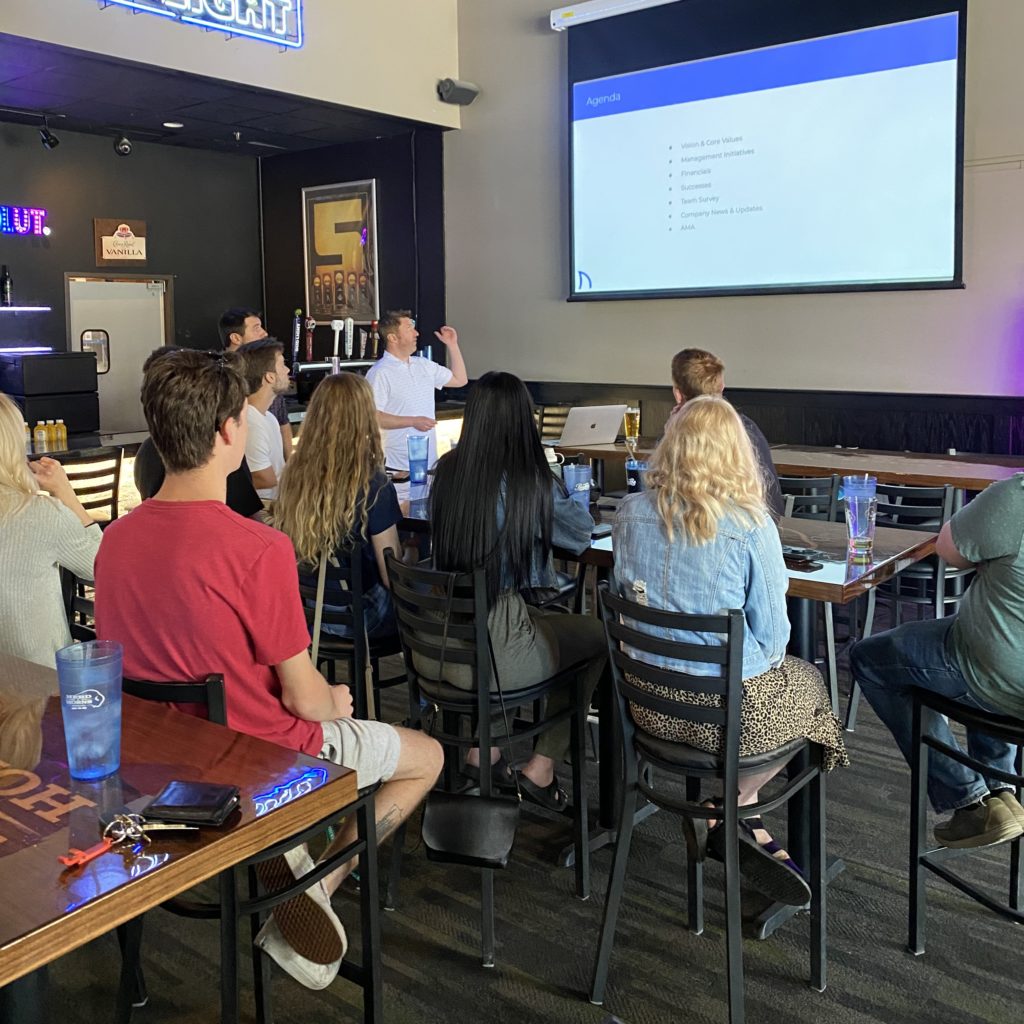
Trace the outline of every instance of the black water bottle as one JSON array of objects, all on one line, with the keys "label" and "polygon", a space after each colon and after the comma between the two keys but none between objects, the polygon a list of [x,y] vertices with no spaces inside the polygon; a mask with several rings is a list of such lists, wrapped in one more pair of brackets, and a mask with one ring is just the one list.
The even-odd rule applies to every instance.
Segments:
[{"label": "black water bottle", "polygon": [[7,264],[0,266],[0,306],[9,307],[13,305],[13,283]]}]

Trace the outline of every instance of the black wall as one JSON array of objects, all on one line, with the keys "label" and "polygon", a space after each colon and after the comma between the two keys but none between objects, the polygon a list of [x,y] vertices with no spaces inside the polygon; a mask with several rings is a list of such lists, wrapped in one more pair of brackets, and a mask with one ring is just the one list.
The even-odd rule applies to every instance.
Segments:
[{"label": "black wall", "polygon": [[16,304],[53,306],[51,315],[0,315],[0,345],[19,341],[46,344],[60,350],[67,348],[64,272],[116,272],[116,268],[96,268],[93,237],[93,217],[146,220],[148,266],[124,268],[127,273],[174,274],[175,344],[211,348],[217,343],[216,320],[227,305],[260,305],[259,201],[256,158],[136,142],[129,158],[116,155],[110,138],[62,131],[58,122],[51,126],[61,143],[54,151],[43,149],[36,128],[0,124],[0,205],[46,207],[52,234],[44,239],[0,234],[0,263],[8,263],[14,282]]},{"label": "black wall", "polygon": [[[262,198],[266,296],[265,309],[269,330],[282,340],[290,339],[293,310],[305,306],[302,207],[302,188],[376,178],[378,271],[381,312],[391,308],[410,308],[419,322],[421,346],[434,341],[434,359],[440,361],[439,346],[433,338],[433,330],[445,323],[445,273],[444,268],[442,131],[423,127],[412,134],[262,159]],[[317,355],[324,353],[334,338],[326,327],[317,330]]]}]

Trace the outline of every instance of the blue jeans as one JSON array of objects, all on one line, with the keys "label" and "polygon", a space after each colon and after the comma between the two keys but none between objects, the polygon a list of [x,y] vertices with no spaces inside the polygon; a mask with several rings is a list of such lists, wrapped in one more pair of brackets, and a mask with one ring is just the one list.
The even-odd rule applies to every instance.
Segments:
[{"label": "blue jeans", "polygon": [[[890,731],[909,764],[913,753],[912,720],[912,688],[926,689],[965,705],[993,713],[1001,713],[972,694],[948,643],[954,616],[940,619],[912,622],[858,642],[851,652],[851,670],[871,706]],[[932,749],[928,753],[928,794],[935,812],[954,811],[983,799],[990,792],[1008,788],[1007,783],[986,776]],[[996,769],[1013,773],[1016,747],[979,732],[968,731],[968,755]],[[945,718],[923,708],[923,728],[929,735],[952,747],[960,749]]]}]

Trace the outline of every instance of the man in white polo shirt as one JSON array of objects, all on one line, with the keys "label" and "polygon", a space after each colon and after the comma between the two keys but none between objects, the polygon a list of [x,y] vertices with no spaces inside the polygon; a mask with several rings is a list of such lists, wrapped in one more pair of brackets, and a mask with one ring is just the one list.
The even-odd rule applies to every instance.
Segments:
[{"label": "man in white polo shirt", "polygon": [[288,388],[288,375],[283,356],[283,346],[276,340],[268,337],[242,346],[237,350],[242,372],[249,390],[246,412],[248,431],[245,447],[245,455],[257,493],[262,499],[273,500],[277,497],[279,479],[285,463],[281,433],[276,418],[268,411],[276,396],[282,394]]},{"label": "man in white polo shirt", "polygon": [[[428,466],[432,466],[437,458],[435,427],[435,391],[445,386],[462,387],[469,381],[455,329],[446,325],[434,334],[448,348],[450,369],[422,357],[413,357],[417,349],[418,332],[409,310],[387,311],[379,322],[379,330],[386,344],[385,352],[366,375],[373,389],[379,424],[383,431],[386,466],[393,469],[408,469],[407,436],[416,431],[428,434]],[[400,501],[408,498],[408,484],[398,488]]]}]

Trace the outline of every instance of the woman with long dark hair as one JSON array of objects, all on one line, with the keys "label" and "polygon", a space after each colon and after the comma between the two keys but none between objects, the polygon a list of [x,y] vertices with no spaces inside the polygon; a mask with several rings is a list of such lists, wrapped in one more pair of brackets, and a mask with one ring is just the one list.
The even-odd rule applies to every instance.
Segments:
[{"label": "woman with long dark hair", "polygon": [[[532,401],[521,379],[505,372],[490,372],[481,377],[469,395],[459,445],[438,462],[430,500],[434,565],[444,571],[468,572],[481,565],[486,571],[490,634],[499,682],[505,693],[535,685],[575,662],[586,661],[585,686],[592,692],[607,662],[602,625],[593,617],[544,611],[527,605],[523,591],[553,586],[552,546],[580,553],[589,546],[593,521],[587,510],[571,500],[550,470],[536,426]],[[532,758],[519,770],[523,794],[549,808],[564,809],[568,799],[556,776],[556,765],[567,757],[570,744],[570,723],[566,721],[538,737]],[[490,754],[494,780],[506,786],[511,780],[511,769],[495,747]],[[469,676],[454,665],[446,668],[445,677],[454,685],[470,689]],[[566,707],[572,696],[564,689],[550,700],[549,714]],[[467,759],[467,774],[479,773],[479,751],[472,750]]]}]

